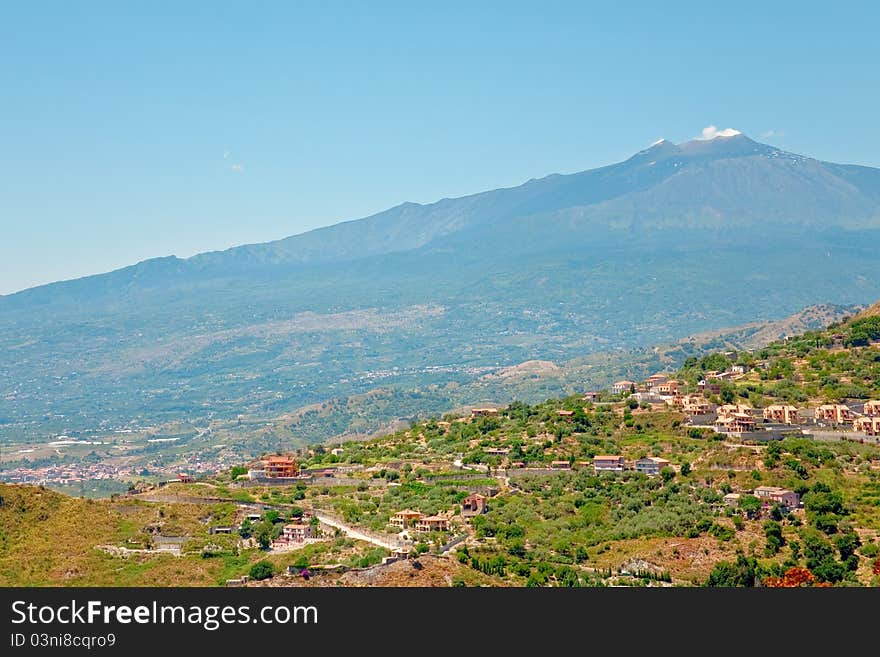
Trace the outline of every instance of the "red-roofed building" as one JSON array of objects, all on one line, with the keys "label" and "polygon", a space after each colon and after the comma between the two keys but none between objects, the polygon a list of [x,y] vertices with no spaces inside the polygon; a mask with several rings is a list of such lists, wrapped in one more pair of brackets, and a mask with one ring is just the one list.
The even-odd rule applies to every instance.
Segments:
[{"label": "red-roofed building", "polygon": [[289,456],[276,456],[274,455],[267,458],[265,462],[265,472],[267,477],[276,477],[283,478],[296,477],[298,472],[296,460]]}]

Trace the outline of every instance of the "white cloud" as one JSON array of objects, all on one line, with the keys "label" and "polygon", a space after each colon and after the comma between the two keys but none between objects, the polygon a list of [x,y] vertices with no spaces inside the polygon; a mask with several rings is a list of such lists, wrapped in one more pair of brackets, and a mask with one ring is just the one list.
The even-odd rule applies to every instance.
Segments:
[{"label": "white cloud", "polygon": [[771,129],[764,132],[761,135],[762,138],[775,138],[773,137],[780,138],[785,136],[784,131]]},{"label": "white cloud", "polygon": [[696,139],[709,140],[718,137],[729,137],[742,134],[740,131],[732,128],[728,128],[719,131],[715,125],[710,125],[702,129],[701,136]]},{"label": "white cloud", "polygon": [[223,155],[223,159],[228,159],[231,155],[231,151],[227,150],[224,150]]},{"label": "white cloud", "polygon": [[235,172],[239,173],[243,172],[244,168],[242,164],[238,163],[236,163],[231,165],[230,169]]}]

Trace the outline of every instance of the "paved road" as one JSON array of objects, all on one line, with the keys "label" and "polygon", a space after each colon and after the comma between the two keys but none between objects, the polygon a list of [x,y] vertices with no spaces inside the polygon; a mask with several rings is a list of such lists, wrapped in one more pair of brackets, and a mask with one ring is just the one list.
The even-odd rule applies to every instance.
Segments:
[{"label": "paved road", "polygon": [[402,546],[402,543],[391,538],[385,539],[367,534],[353,526],[345,523],[334,517],[326,515],[320,511],[316,510],[314,512],[319,521],[329,526],[339,529],[349,537],[368,542],[392,551]]}]

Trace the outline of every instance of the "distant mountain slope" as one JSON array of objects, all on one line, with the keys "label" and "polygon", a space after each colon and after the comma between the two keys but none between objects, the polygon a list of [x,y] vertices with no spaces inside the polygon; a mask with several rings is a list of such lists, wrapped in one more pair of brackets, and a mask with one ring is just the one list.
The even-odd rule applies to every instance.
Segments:
[{"label": "distant mountain slope", "polygon": [[740,327],[727,328],[705,332],[691,337],[686,341],[704,344],[714,341],[721,340],[732,348],[754,350],[764,347],[773,342],[804,333],[809,330],[821,329],[850,316],[860,308],[851,306],[838,306],[830,304],[820,304],[806,308],[778,321],[752,322]]},{"label": "distant mountain slope", "polygon": [[637,349],[760,318],[774,320],[816,303],[863,304],[880,297],[880,262],[876,256],[880,224],[880,170],[825,162],[786,152],[739,135],[680,143],[660,142],[619,163],[571,175],[552,175],[512,187],[424,205],[406,203],[372,216],[280,240],[180,259],[170,255],[105,274],[47,285],[0,298],[0,439],[189,418],[234,417],[241,413],[274,414],[329,399],[361,394],[387,383],[398,390],[427,385],[466,384],[493,370],[532,360],[561,362],[604,351]]},{"label": "distant mountain slope", "polygon": [[880,316],[880,302],[879,302],[872,305],[858,313],[855,318],[859,319],[863,318],[876,316]]},{"label": "distant mountain slope", "polygon": [[[269,243],[245,245],[181,260],[174,257],[154,259],[116,272],[81,279],[86,286],[123,288],[140,285],[173,284],[206,276],[225,276],[253,269],[345,261],[421,248],[445,237],[489,226],[496,231],[510,222],[521,227],[548,222],[585,230],[673,227],[729,228],[760,223],[762,228],[798,226],[857,229],[880,229],[880,169],[823,162],[758,143],[741,134],[675,145],[665,140],[617,164],[569,175],[555,174],[512,187],[426,204],[406,203],[363,219],[341,223]],[[28,296],[36,293],[30,290],[18,294]]]}]

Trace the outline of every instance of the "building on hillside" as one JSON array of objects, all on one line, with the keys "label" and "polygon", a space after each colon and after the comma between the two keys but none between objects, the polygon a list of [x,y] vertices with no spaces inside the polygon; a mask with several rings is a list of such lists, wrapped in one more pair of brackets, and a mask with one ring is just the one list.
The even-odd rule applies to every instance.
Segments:
[{"label": "building on hillside", "polygon": [[599,400],[600,396],[599,392],[592,391],[584,392],[583,399],[584,401],[595,402]]},{"label": "building on hillside", "polygon": [[750,414],[740,413],[719,415],[714,424],[716,432],[721,433],[740,434],[752,432],[756,429],[756,421]]},{"label": "building on hillside", "polygon": [[674,395],[679,391],[680,382],[673,380],[669,380],[665,382],[657,385],[652,390],[658,394],[663,396]]},{"label": "building on hillside", "polygon": [[723,404],[716,409],[719,416],[737,414],[747,414],[751,415],[753,409],[748,404]]},{"label": "building on hillside", "polygon": [[799,423],[798,410],[795,406],[789,405],[778,404],[766,407],[763,411],[763,418],[769,421],[792,425]]},{"label": "building on hillside", "polygon": [[269,457],[264,461],[265,472],[265,476],[269,478],[289,478],[296,477],[298,473],[296,460],[289,456],[283,455],[274,455]]},{"label": "building on hillside", "polygon": [[625,458],[621,455],[600,455],[593,458],[593,467],[595,472],[622,472],[625,468]]},{"label": "building on hillside", "polygon": [[416,524],[416,530],[421,532],[442,531],[449,531],[449,518],[441,515],[422,517]]},{"label": "building on hillside", "polygon": [[708,395],[716,395],[720,394],[721,390],[721,386],[718,382],[713,382],[702,379],[697,384],[697,388],[700,393]]},{"label": "building on hillside", "polygon": [[729,368],[732,375],[742,375],[746,373],[746,367],[743,365],[734,365]]},{"label": "building on hillside", "polygon": [[302,542],[309,538],[314,538],[314,527],[309,523],[296,522],[287,524],[283,527],[282,536],[286,541],[293,542]]},{"label": "building on hillside", "polygon": [[566,420],[570,420],[573,418],[574,412],[569,410],[561,409],[556,411],[556,415],[561,419]]},{"label": "building on hillside", "polygon": [[682,409],[684,413],[691,416],[698,415],[706,415],[712,412],[714,405],[704,398],[700,397],[692,397],[690,400],[683,404]]},{"label": "building on hillside", "polygon": [[741,494],[737,493],[727,493],[723,498],[724,504],[729,507],[735,508],[739,506]]},{"label": "building on hillside", "polygon": [[779,487],[769,486],[761,486],[754,489],[753,494],[764,502],[770,504],[781,504],[789,509],[793,509],[798,507],[800,503],[800,498],[798,494],[790,490]]},{"label": "building on hillside", "polygon": [[853,422],[853,429],[864,433],[868,436],[880,436],[880,415],[875,416],[868,416],[856,418]]},{"label": "building on hillside", "polygon": [[670,466],[670,461],[657,457],[646,457],[637,460],[635,464],[635,470],[649,476],[659,475],[662,468]]},{"label": "building on hillside", "polygon": [[396,512],[390,519],[388,523],[401,529],[415,525],[424,515],[419,512],[409,509]]},{"label": "building on hillside", "polygon": [[554,469],[570,469],[572,464],[567,460],[555,460],[551,462],[550,467]]},{"label": "building on hillside", "polygon": [[616,382],[612,384],[611,389],[612,394],[621,394],[632,391],[636,385],[635,382],[627,380],[622,380]]},{"label": "building on hillside", "polygon": [[640,403],[655,404],[663,403],[667,401],[668,397],[661,395],[653,391],[648,392],[635,392],[630,398]]},{"label": "building on hillside", "polygon": [[846,424],[852,422],[854,415],[852,411],[849,407],[842,404],[828,404],[817,407],[815,414],[815,418],[817,422],[828,422],[836,424]]},{"label": "building on hillside", "polygon": [[492,407],[484,407],[480,408],[475,408],[471,409],[471,417],[484,417],[497,416],[499,413],[499,409]]},{"label": "building on hillside", "polygon": [[863,407],[863,411],[865,415],[871,416],[880,415],[880,400],[872,400],[865,403]]},{"label": "building on hillside", "polygon": [[178,473],[178,481],[181,483],[192,483],[195,481],[193,476],[187,473]]},{"label": "building on hillside", "polygon": [[464,498],[461,502],[461,513],[463,517],[469,517],[484,514],[488,511],[488,505],[485,496],[475,493]]},{"label": "building on hillside", "polygon": [[668,376],[662,373],[658,373],[648,377],[645,382],[646,387],[649,389],[656,386],[668,382]]}]

